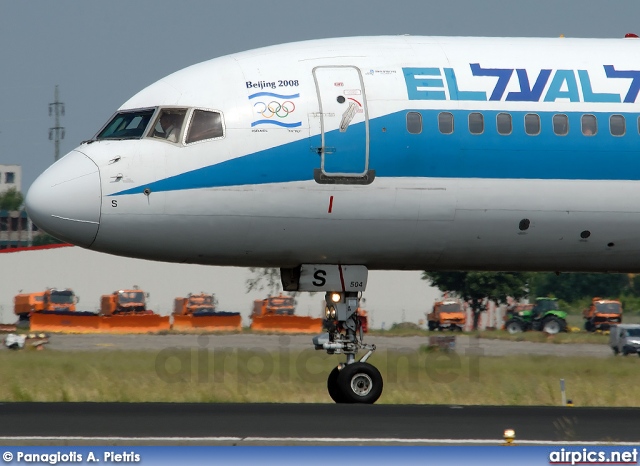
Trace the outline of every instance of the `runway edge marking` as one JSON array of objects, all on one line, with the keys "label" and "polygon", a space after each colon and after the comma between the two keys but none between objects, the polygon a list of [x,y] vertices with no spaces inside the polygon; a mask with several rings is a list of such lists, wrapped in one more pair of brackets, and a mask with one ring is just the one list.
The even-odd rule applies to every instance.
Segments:
[{"label": "runway edge marking", "polygon": [[[317,437],[189,437],[142,437],[66,436],[0,436],[0,441],[58,441],[153,441],[207,442],[226,442],[230,441],[245,442],[307,442],[330,443],[347,443],[351,442],[368,443],[413,443],[446,444],[456,445],[463,444],[488,444],[503,443],[503,439],[447,439],[401,438],[339,438]],[[518,440],[516,444],[523,445],[573,445],[596,446],[600,445],[623,446],[635,446],[638,442],[589,441],[561,441],[539,440]]]}]

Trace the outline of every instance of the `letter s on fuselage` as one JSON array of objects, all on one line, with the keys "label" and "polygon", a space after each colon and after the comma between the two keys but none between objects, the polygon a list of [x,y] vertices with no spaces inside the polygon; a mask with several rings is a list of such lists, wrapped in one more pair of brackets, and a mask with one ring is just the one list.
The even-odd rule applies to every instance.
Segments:
[{"label": "letter s on fuselage", "polygon": [[270,47],[215,59],[181,70],[155,83],[131,98],[92,140],[82,144],[36,179],[27,196],[27,211],[38,226],[57,237],[97,251],[156,260],[219,265],[293,267],[302,264],[360,264],[372,269],[438,269],[638,271],[640,244],[640,137],[639,133],[640,47],[639,40],[438,38],[405,36],[318,40]]}]

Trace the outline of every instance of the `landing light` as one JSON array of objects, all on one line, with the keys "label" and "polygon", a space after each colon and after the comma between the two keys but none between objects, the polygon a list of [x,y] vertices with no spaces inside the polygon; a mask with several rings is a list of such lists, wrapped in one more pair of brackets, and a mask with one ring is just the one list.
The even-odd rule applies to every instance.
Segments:
[{"label": "landing light", "polygon": [[332,293],[331,298],[332,302],[337,303],[341,301],[341,294],[339,293]]}]

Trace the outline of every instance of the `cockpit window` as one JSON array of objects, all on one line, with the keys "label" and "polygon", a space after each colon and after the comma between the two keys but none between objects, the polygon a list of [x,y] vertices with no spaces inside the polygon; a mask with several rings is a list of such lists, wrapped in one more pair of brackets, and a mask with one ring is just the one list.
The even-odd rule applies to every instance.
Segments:
[{"label": "cockpit window", "polygon": [[187,110],[178,108],[165,108],[160,111],[150,132],[149,136],[153,138],[157,138],[166,140],[175,143],[181,140],[180,136]]},{"label": "cockpit window", "polygon": [[146,109],[142,110],[127,112],[118,112],[96,137],[96,140],[115,139],[134,139],[141,138],[155,110],[153,109]]},{"label": "cockpit window", "polygon": [[211,111],[197,109],[193,111],[189,127],[188,135],[186,141],[187,144],[209,139],[221,138],[224,137],[224,131],[221,113],[212,111]]}]

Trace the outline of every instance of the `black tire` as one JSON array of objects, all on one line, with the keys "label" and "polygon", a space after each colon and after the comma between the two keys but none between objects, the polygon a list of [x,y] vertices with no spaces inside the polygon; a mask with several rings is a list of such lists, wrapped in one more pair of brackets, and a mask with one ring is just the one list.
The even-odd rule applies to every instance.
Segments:
[{"label": "black tire", "polygon": [[347,402],[346,398],[340,389],[338,383],[338,378],[340,371],[338,367],[335,367],[331,372],[328,377],[327,382],[327,386],[328,392],[330,396],[335,403],[345,403]]},{"label": "black tire", "polygon": [[550,316],[545,319],[543,323],[542,330],[543,331],[548,334],[553,335],[564,331],[566,327],[566,323],[562,320],[554,316]]},{"label": "black tire", "polygon": [[585,331],[590,332],[594,331],[594,329],[590,321],[586,320],[584,325]]},{"label": "black tire", "polygon": [[520,333],[524,331],[522,323],[520,321],[513,319],[510,320],[505,323],[505,329],[509,334],[513,334]]},{"label": "black tire", "polygon": [[[619,354],[619,350],[617,346],[616,347],[612,347],[614,355],[617,356]],[[639,354],[640,356],[640,353]]]},{"label": "black tire", "polygon": [[382,393],[383,387],[383,380],[381,375],[377,368],[367,363],[356,362],[348,365],[340,371],[337,380],[339,389],[344,396],[347,403],[372,404],[376,402]]},{"label": "black tire", "polygon": [[428,323],[428,327],[430,331],[434,331],[437,330],[438,326],[438,324],[437,323],[433,321],[429,321]]}]

